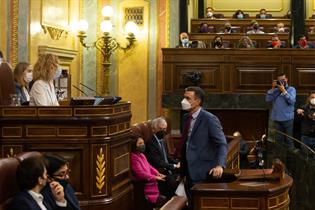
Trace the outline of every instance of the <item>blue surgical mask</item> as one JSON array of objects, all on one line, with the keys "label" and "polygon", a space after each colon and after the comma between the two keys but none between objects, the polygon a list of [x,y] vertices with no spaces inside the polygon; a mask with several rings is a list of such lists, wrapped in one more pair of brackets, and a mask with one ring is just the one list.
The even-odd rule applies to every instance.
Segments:
[{"label": "blue surgical mask", "polygon": [[239,19],[243,19],[243,13],[242,15],[241,13],[237,15],[238,20]]},{"label": "blue surgical mask", "polygon": [[58,79],[61,75],[62,73],[62,69],[59,65],[55,73],[54,79]]},{"label": "blue surgical mask", "polygon": [[266,18],[266,14],[261,14],[260,17],[261,19],[265,19]]},{"label": "blue surgical mask", "polygon": [[182,44],[185,45],[189,43],[189,39],[187,38],[185,38],[181,40]]}]

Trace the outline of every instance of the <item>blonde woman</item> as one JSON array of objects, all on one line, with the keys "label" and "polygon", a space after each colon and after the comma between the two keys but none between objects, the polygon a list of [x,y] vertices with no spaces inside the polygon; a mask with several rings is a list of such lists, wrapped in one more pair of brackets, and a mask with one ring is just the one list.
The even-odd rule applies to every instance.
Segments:
[{"label": "blonde woman", "polygon": [[60,77],[62,71],[59,65],[58,56],[51,54],[44,54],[39,56],[37,63],[34,65],[33,74],[34,83],[31,90],[30,95],[30,106],[59,106],[54,87],[53,80]]},{"label": "blonde woman", "polygon": [[243,36],[239,41],[238,46],[238,48],[255,48],[255,46],[252,40],[247,36]]},{"label": "blonde woman", "polygon": [[20,103],[23,104],[27,105],[29,102],[30,98],[29,94],[30,90],[30,82],[33,80],[32,65],[26,62],[21,62],[17,64],[14,70],[14,77],[16,93],[20,99]]}]

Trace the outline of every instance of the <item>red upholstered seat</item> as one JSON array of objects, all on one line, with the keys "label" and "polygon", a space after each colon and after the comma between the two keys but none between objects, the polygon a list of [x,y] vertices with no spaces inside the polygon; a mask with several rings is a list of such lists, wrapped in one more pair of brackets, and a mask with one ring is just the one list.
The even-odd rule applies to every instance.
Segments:
[{"label": "red upholstered seat", "polygon": [[19,164],[19,161],[15,158],[2,158],[4,159],[0,159],[0,210],[5,210],[12,197],[19,191],[16,179],[16,171]]}]

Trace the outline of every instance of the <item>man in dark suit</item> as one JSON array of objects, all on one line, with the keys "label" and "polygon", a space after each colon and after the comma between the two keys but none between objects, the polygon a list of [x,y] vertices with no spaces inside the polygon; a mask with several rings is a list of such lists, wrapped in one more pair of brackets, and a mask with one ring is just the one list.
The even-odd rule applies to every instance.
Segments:
[{"label": "man in dark suit", "polygon": [[42,157],[35,156],[25,159],[21,162],[17,170],[17,179],[19,186],[21,190],[13,199],[9,205],[8,210],[63,210],[69,210],[72,208],[67,207],[67,203],[64,197],[64,192],[63,187],[59,183],[54,181],[49,184],[52,190],[52,193],[56,201],[57,207],[53,208],[46,203],[45,199],[41,193],[41,190],[45,187],[48,178],[45,163]]},{"label": "man in dark suit", "polygon": [[170,198],[173,196],[178,184],[176,180],[177,178],[177,174],[175,170],[179,168],[180,164],[169,155],[167,147],[165,143],[164,138],[167,134],[166,129],[167,131],[167,123],[165,119],[161,117],[152,120],[151,125],[153,133],[152,137],[150,139],[146,144],[146,156],[150,164],[155,168],[162,174],[166,175],[166,182],[161,182],[163,181],[158,182],[159,189],[160,193],[168,198]]},{"label": "man in dark suit", "polygon": [[205,94],[203,90],[199,87],[192,86],[185,89],[184,98],[181,103],[182,105],[182,109],[189,112],[183,118],[184,120],[182,136],[183,143],[181,151],[181,178],[185,177],[185,187],[188,200],[191,201],[191,194],[190,189],[194,184],[206,181],[208,177],[219,178],[221,177],[226,163],[227,151],[227,143],[220,122],[216,116],[206,111],[201,107],[204,100]]}]

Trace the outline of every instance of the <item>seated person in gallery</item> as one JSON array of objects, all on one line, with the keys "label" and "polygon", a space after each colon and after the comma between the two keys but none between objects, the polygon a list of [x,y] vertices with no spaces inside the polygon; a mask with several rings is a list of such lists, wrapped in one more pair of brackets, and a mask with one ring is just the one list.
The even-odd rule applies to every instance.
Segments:
[{"label": "seated person in gallery", "polygon": [[146,149],[144,141],[142,137],[135,134],[134,133],[132,137],[131,148],[131,169],[135,180],[145,182],[144,190],[144,194],[147,200],[152,204],[157,207],[161,207],[166,201],[166,197],[160,194],[158,186],[158,181],[165,181],[166,176],[162,174],[152,166],[148,162],[144,154]]},{"label": "seated person in gallery", "polygon": [[[301,126],[301,141],[307,146],[303,145],[301,147],[302,151],[306,154],[312,154],[310,150],[305,146],[309,147],[314,150],[315,150],[315,91],[311,91],[308,96],[305,104],[296,110],[298,117],[299,115]],[[315,156],[312,157],[315,158]]]},{"label": "seated person in gallery", "polygon": [[257,21],[253,20],[253,22],[252,20],[250,26],[251,28],[252,29],[246,32],[248,34],[264,34],[264,33],[261,29],[260,31],[259,23]]},{"label": "seated person in gallery", "polygon": [[281,48],[285,48],[285,46],[284,42],[282,42],[279,38],[277,34],[276,34],[272,35],[272,36],[270,41],[268,41],[267,48],[271,48],[276,49]]},{"label": "seated person in gallery", "polygon": [[296,45],[295,44],[294,48],[305,49],[314,48],[314,46],[311,42],[310,43],[307,39],[305,35],[300,35]]},{"label": "seated person in gallery", "polygon": [[[15,196],[9,205],[8,210],[44,210],[42,209],[51,210],[58,210],[65,209],[69,210],[72,209],[68,205],[66,200],[64,196],[64,191],[63,186],[58,183],[59,182],[53,181],[48,183],[48,178],[47,171],[45,166],[45,162],[42,156],[35,156],[24,159],[19,165],[17,171],[17,180],[21,191]],[[41,191],[47,184],[49,188],[50,186],[55,206],[50,206],[45,197],[41,193]]]},{"label": "seated person in gallery", "polygon": [[177,48],[197,48],[198,46],[198,41],[192,41],[194,42],[189,41],[189,37],[187,33],[185,32],[183,32],[179,34],[179,38],[180,42],[176,47]]},{"label": "seated person in gallery", "polygon": [[209,33],[210,31],[207,23],[206,22],[202,22],[204,23],[201,23],[199,29],[199,33]]},{"label": "seated person in gallery", "polygon": [[274,33],[287,33],[290,31],[285,30],[284,23],[280,22],[279,23],[278,22],[274,28]]},{"label": "seated person in gallery", "polygon": [[271,14],[267,14],[267,10],[263,8],[262,8],[259,13],[259,14],[256,15],[256,18],[261,19],[265,19],[272,18],[272,15]]},{"label": "seated person in gallery", "polygon": [[253,42],[250,38],[251,37],[245,36],[244,36],[239,40],[238,44],[238,48],[255,48],[255,46]]},{"label": "seated person in gallery", "polygon": [[288,10],[286,14],[285,16],[284,14],[284,19],[291,19],[291,10]]},{"label": "seated person in gallery", "polygon": [[211,7],[207,7],[206,10],[206,14],[205,18],[211,19],[215,19],[214,13],[214,9]]},{"label": "seated person in gallery", "polygon": [[[80,206],[74,190],[69,182],[70,177],[69,176],[70,173],[69,164],[63,157],[56,155],[51,155],[45,154],[44,157],[46,164],[47,173],[50,181],[55,181],[62,185],[64,189],[64,196],[67,202],[68,206],[69,206],[74,210],[80,210]],[[54,201],[54,199],[51,188],[47,185],[46,186],[42,191],[43,196],[45,197],[47,201],[46,202],[48,203],[55,208],[56,208],[56,204]]]},{"label": "seated person in gallery", "polygon": [[167,123],[165,119],[161,117],[153,119],[151,125],[153,134],[150,139],[146,143],[146,152],[145,154],[150,164],[161,173],[166,175],[165,182],[158,182],[159,189],[161,193],[169,199],[174,196],[176,188],[177,188],[178,184],[176,180],[178,175],[178,171],[180,166],[180,163],[170,156],[168,152],[167,145],[164,138],[167,134]]},{"label": "seated person in gallery", "polygon": [[212,48],[217,49],[223,49],[224,47],[223,42],[223,38],[220,36],[215,36],[215,38],[213,40],[212,44]]},{"label": "seated person in gallery", "polygon": [[30,96],[29,94],[30,90],[30,85],[33,79],[32,65],[26,62],[21,62],[17,64],[14,70],[14,77],[16,93],[17,95],[20,99],[20,103],[23,104],[27,105],[29,104]]},{"label": "seated person in gallery", "polygon": [[224,29],[223,33],[226,34],[230,34],[235,32],[233,31],[230,23],[231,22],[226,22],[224,25]]},{"label": "seated person in gallery", "polygon": [[241,10],[237,10],[233,15],[233,18],[240,19],[248,18],[248,15],[246,14]]},{"label": "seated person in gallery", "polygon": [[30,106],[59,106],[59,105],[55,91],[54,82],[53,84],[54,79],[58,79],[61,75],[62,71],[61,67],[59,65],[59,61],[57,56],[52,54],[43,54],[39,56],[38,60],[34,66],[33,73],[34,84],[33,85],[30,94]]},{"label": "seated person in gallery", "polygon": [[10,64],[6,62],[1,51],[0,52],[0,105],[4,106],[9,105],[11,104],[11,100],[10,95],[15,94],[14,80],[13,77],[12,69]]}]

